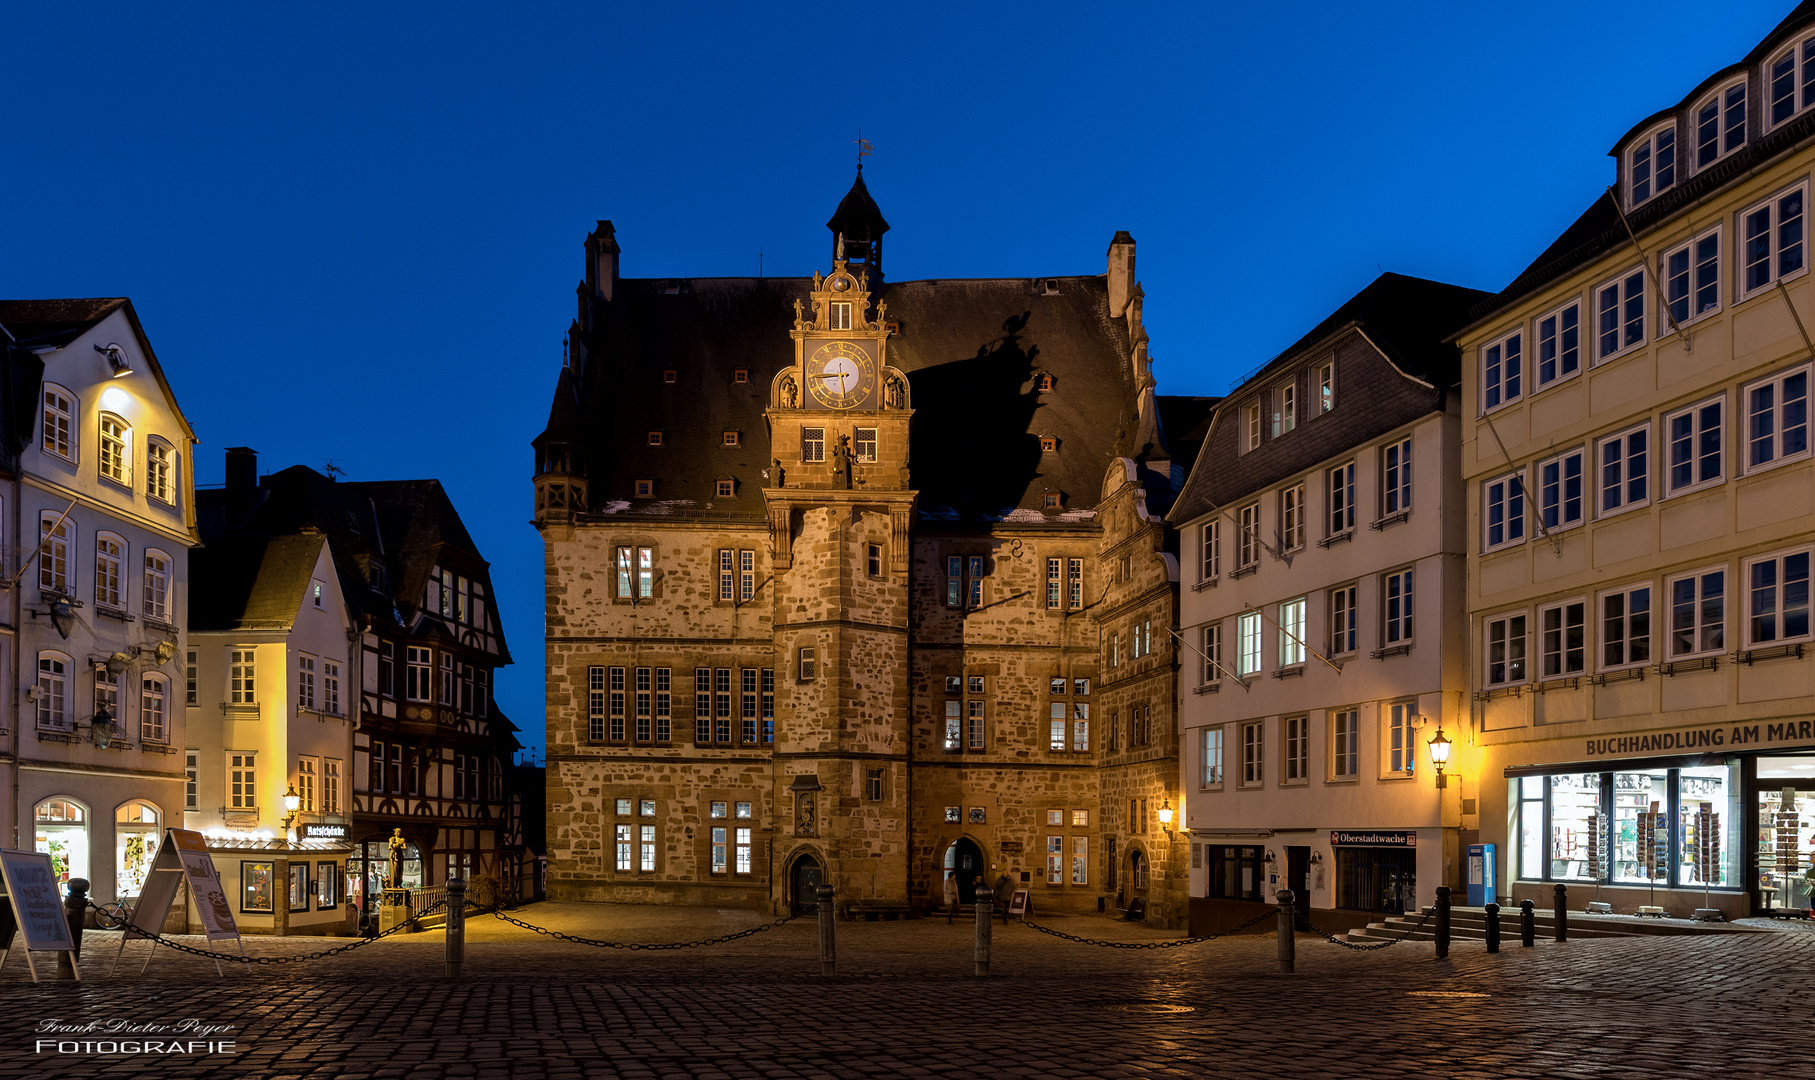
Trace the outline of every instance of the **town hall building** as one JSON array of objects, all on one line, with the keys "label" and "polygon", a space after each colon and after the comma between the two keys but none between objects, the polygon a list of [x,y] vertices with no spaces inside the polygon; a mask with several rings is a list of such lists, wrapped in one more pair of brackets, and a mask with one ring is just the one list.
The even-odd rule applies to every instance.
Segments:
[{"label": "town hall building", "polygon": [[535,512],[546,556],[549,892],[554,899],[800,908],[826,883],[849,910],[905,911],[939,906],[946,876],[957,876],[962,900],[1005,877],[1041,911],[1137,912],[1174,926],[1185,918],[1187,847],[1171,829],[1179,797],[1175,713],[1177,546],[1163,521],[1212,400],[1156,397],[1130,235],[1114,234],[1104,275],[890,282],[882,269],[884,219],[860,174],[830,221],[832,260],[809,278],[626,279],[613,224],[602,221],[586,241],[586,273],[546,429],[535,441]]}]

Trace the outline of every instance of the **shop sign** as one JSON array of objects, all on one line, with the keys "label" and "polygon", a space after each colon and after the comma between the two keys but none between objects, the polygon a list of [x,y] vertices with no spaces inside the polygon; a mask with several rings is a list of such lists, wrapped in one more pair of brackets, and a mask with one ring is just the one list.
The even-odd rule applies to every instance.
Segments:
[{"label": "shop sign", "polygon": [[347,835],[347,826],[343,824],[326,824],[317,823],[302,825],[301,839],[345,839]]},{"label": "shop sign", "polygon": [[1331,846],[1417,847],[1417,832],[1399,831],[1345,831],[1333,830],[1330,835]]},{"label": "shop sign", "polygon": [[56,873],[50,855],[44,853],[7,850],[0,852],[0,867],[18,924],[28,950],[51,950],[66,951],[74,949]]},{"label": "shop sign", "polygon": [[1657,733],[1586,739],[1586,750],[1590,757],[1621,756],[1648,753],[1666,753],[1754,745],[1815,742],[1815,720],[1797,720],[1762,724],[1734,725],[1718,724]]}]

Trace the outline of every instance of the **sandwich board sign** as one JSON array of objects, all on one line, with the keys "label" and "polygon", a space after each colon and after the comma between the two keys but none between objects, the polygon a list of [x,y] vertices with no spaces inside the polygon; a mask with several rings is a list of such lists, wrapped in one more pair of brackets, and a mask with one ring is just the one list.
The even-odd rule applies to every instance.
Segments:
[{"label": "sandwich board sign", "polygon": [[[0,873],[3,877],[8,899],[25,943],[27,963],[34,982],[39,981],[31,955],[37,951],[68,951],[78,982],[81,974],[75,964],[76,945],[71,935],[56,874],[49,853],[0,849]],[[10,950],[10,933],[0,953],[0,965]]]},{"label": "sandwich board sign", "polygon": [[[238,940],[243,958],[244,948],[231,908],[203,836],[195,831],[169,828],[155,856],[143,889],[122,934],[120,950],[121,955],[128,940],[148,939],[162,928],[170,910],[181,894],[180,886],[187,880],[212,953],[214,941]],[[151,956],[148,952],[142,972],[148,968]],[[222,973],[218,954],[215,959],[218,974]]]}]

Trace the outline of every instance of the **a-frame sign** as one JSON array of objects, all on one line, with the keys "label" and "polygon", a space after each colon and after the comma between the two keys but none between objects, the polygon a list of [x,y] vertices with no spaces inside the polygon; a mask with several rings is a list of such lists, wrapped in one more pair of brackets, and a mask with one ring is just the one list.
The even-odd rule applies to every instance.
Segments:
[{"label": "a-frame sign", "polygon": [[[49,853],[0,850],[0,873],[3,877],[12,914],[24,939],[28,966],[34,983],[39,981],[31,954],[37,951],[57,951],[69,953],[76,980],[80,980],[79,968],[76,964],[76,945],[71,935],[57,877]],[[0,948],[0,967],[9,955],[13,928],[5,927],[6,942]]]},{"label": "a-frame sign", "polygon": [[[145,884],[122,934],[120,952],[113,963],[116,968],[128,940],[145,939],[160,931],[173,904],[179,899],[181,884],[187,879],[212,954],[216,940],[237,940],[243,958],[246,952],[229,902],[201,832],[169,828],[157,852]],[[147,955],[141,974],[147,969],[155,947]],[[214,956],[218,974],[223,974],[218,954]]]}]

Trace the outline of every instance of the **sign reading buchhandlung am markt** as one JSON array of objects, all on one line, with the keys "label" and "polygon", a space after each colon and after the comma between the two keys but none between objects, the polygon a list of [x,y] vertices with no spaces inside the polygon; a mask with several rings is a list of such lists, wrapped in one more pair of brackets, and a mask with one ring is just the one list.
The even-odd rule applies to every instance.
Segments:
[{"label": "sign reading buchhandlung am markt", "polygon": [[1674,752],[1740,746],[1761,746],[1780,743],[1804,743],[1815,741],[1815,720],[1790,721],[1733,725],[1721,724],[1642,734],[1586,739],[1586,752],[1590,757],[1623,756],[1637,754]]},{"label": "sign reading buchhandlung am markt", "polygon": [[1330,835],[1331,846],[1366,846],[1375,847],[1384,846],[1417,847],[1417,833],[1408,831],[1343,831],[1333,830]]}]

